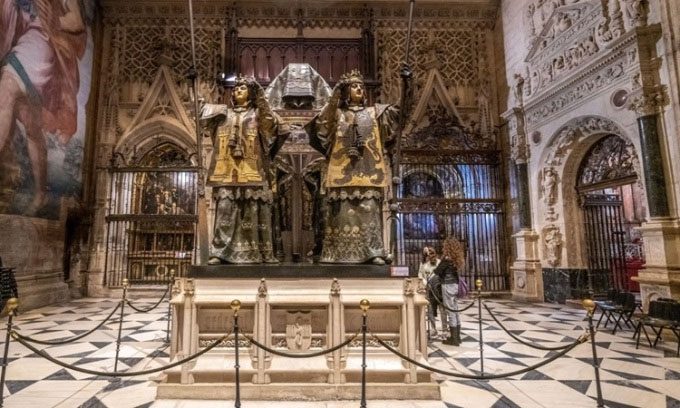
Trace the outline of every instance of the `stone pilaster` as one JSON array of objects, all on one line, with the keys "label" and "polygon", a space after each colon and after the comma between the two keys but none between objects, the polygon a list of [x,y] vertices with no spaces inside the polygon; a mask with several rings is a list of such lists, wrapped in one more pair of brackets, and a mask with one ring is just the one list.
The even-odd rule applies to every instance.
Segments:
[{"label": "stone pilaster", "polygon": [[539,235],[532,229],[531,208],[528,171],[529,152],[525,128],[524,111],[522,107],[514,107],[501,115],[507,121],[508,137],[510,147],[511,157],[515,167],[515,183],[518,195],[518,207],[521,230],[512,235],[516,250],[514,262],[511,267],[512,275],[512,294],[516,299],[543,301],[543,288],[542,271],[538,251],[538,245]]},{"label": "stone pilaster", "polygon": [[644,269],[640,271],[636,280],[640,283],[641,295],[645,309],[651,299],[662,297],[680,298],[680,221],[671,217],[668,199],[663,148],[663,131],[659,124],[664,106],[666,105],[665,88],[661,86],[644,87],[644,83],[632,96],[629,108],[637,113],[638,117],[637,121],[642,153],[642,162],[650,219],[639,228],[643,238],[646,264]]}]

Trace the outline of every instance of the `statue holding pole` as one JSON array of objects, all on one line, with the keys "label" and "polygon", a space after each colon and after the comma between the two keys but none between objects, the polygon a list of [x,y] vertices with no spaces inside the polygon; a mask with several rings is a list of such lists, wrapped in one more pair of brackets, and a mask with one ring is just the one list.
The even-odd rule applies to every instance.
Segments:
[{"label": "statue holding pole", "polygon": [[383,240],[382,215],[382,202],[388,183],[388,168],[384,151],[390,151],[398,123],[399,111],[395,106],[385,105],[366,106],[366,92],[362,75],[356,70],[342,76],[336,85],[329,101],[306,127],[310,140],[310,144],[327,158],[327,170],[322,184],[326,192],[325,224],[320,262],[325,263],[365,263],[384,264],[386,255]]}]

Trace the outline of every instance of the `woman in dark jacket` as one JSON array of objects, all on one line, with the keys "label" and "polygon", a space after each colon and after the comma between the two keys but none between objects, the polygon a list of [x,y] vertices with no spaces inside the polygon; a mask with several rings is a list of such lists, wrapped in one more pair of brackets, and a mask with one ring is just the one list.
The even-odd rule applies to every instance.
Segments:
[{"label": "woman in dark jacket", "polygon": [[464,252],[461,243],[453,238],[447,238],[443,243],[441,263],[434,269],[433,273],[439,276],[442,286],[443,301],[448,311],[448,322],[450,334],[448,338],[441,343],[456,346],[460,345],[460,322],[459,313],[450,311],[458,309],[457,298],[459,280],[458,271],[461,270],[464,264]]}]

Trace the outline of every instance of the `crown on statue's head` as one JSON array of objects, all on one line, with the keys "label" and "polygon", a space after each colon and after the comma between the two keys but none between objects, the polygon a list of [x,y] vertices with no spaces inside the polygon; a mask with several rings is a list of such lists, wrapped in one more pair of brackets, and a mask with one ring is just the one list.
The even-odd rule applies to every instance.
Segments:
[{"label": "crown on statue's head", "polygon": [[235,86],[244,85],[248,85],[253,82],[254,82],[254,78],[245,76],[243,74],[239,73],[235,80]]},{"label": "crown on statue's head", "polygon": [[363,83],[363,77],[359,70],[355,69],[354,69],[348,73],[342,75],[340,79],[344,82],[349,83],[354,83],[358,82]]}]

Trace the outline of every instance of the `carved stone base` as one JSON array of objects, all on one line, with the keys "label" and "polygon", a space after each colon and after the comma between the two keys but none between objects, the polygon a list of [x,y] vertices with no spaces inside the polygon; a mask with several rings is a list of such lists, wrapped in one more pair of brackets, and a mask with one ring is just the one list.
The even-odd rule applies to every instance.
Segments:
[{"label": "carved stone base", "polygon": [[[247,399],[270,400],[319,400],[358,399],[361,379],[362,345],[361,337],[362,311],[359,306],[362,299],[370,300],[370,308],[367,313],[367,327],[370,332],[411,358],[423,362],[427,362],[427,341],[425,311],[427,301],[420,291],[419,280],[390,278],[275,278],[263,279],[222,277],[218,278],[180,278],[174,284],[172,301],[173,313],[170,355],[173,362],[194,353],[233,330],[234,314],[230,307],[233,299],[241,301],[238,313],[239,332],[267,346],[288,354],[320,352],[352,338],[347,346],[328,354],[306,358],[296,358],[272,354],[252,345],[247,338],[239,338],[239,353],[241,396]],[[233,399],[234,369],[236,357],[234,336],[230,335],[218,346],[189,363],[165,371],[165,378],[158,388],[158,398]],[[430,372],[407,363],[384,348],[369,334],[367,338],[367,388],[373,390],[375,399],[440,399],[439,387]]]},{"label": "carved stone base", "polygon": [[680,298],[680,224],[679,220],[663,219],[655,219],[645,223],[639,229],[643,237],[646,263],[645,268],[639,271],[638,276],[632,279],[639,281],[643,306],[646,310],[649,301],[659,297],[667,297]]},{"label": "carved stone base", "polygon": [[533,301],[544,301],[543,284],[541,263],[538,258],[538,245],[539,235],[532,230],[522,230],[512,236],[515,241],[516,251],[516,259],[511,267],[513,284],[512,294],[514,299]]}]

